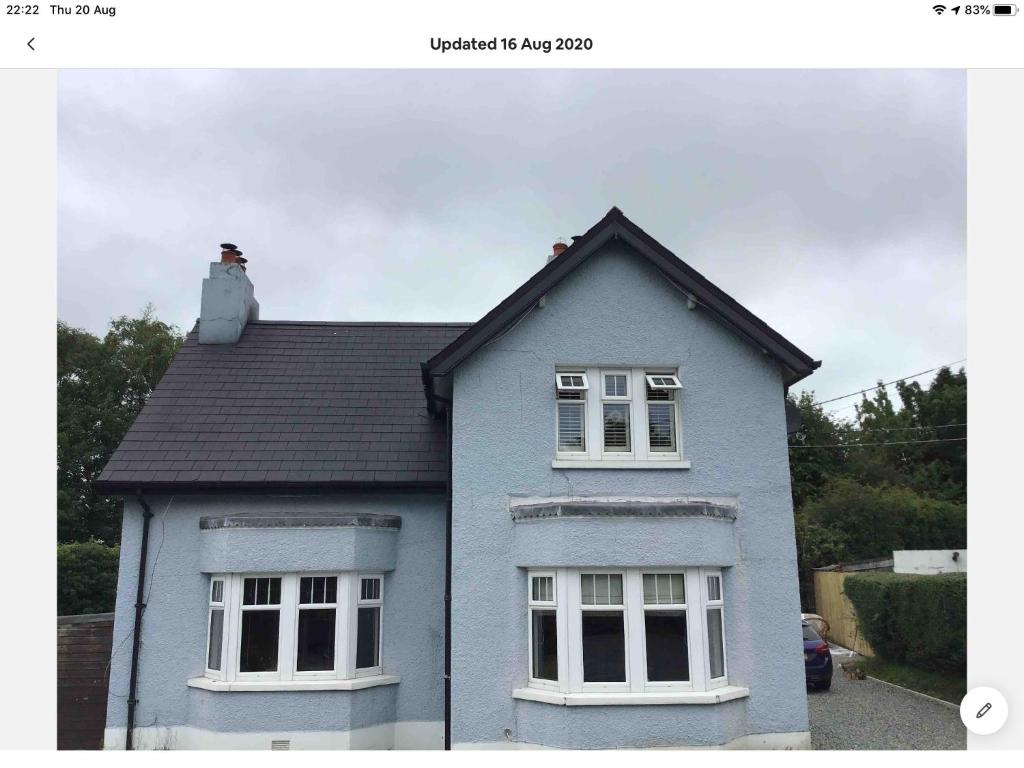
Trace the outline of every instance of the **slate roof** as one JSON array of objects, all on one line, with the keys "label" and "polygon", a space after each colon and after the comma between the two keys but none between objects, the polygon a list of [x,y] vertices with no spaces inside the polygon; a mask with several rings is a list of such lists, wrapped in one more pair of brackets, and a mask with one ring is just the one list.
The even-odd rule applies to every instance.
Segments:
[{"label": "slate roof", "polygon": [[350,487],[362,484],[443,487],[448,476],[445,422],[428,415],[420,365],[466,330],[469,324],[335,323],[256,321],[248,323],[236,345],[200,345],[194,328],[143,409],[94,485],[100,493],[129,493],[139,490],[214,490],[250,487]]}]

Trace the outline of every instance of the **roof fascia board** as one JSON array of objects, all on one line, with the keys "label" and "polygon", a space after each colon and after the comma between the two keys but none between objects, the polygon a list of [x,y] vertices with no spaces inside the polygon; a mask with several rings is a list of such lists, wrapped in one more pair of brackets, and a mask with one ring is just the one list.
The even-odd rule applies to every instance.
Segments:
[{"label": "roof fascia board", "polygon": [[799,349],[730,296],[683,262],[632,222],[624,218],[624,225],[621,237],[640,252],[649,257],[670,276],[678,276],[677,280],[681,286],[691,291],[709,308],[713,309],[725,318],[737,318],[743,326],[749,326],[751,332],[743,331],[751,339],[761,335],[768,338],[755,342],[764,347],[771,343],[774,352],[788,364],[795,364],[796,368],[810,367],[813,371],[821,364]]},{"label": "roof fascia board", "polygon": [[756,329],[715,293],[721,289],[710,290],[680,268],[674,255],[669,259],[628,231],[623,231],[620,236],[622,240],[646,257],[662,272],[665,277],[684,291],[693,294],[700,304],[711,311],[713,315],[729,328],[762,351],[775,357],[785,366],[793,370],[806,366],[807,362],[800,359],[783,346],[770,339],[760,338]]}]

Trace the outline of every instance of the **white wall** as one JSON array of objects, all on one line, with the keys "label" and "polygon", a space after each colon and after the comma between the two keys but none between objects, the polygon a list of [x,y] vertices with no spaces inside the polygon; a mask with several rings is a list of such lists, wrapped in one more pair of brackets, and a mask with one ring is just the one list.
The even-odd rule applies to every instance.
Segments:
[{"label": "white wall", "polygon": [[[963,550],[909,550],[893,552],[894,572],[909,574],[931,574],[967,572],[967,549]],[[954,553],[958,553],[957,559],[953,560]]]}]

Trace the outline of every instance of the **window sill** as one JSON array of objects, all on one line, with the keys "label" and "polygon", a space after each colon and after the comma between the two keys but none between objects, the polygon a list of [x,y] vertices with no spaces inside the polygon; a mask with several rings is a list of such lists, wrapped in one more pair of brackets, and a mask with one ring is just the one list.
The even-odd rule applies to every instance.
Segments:
[{"label": "window sill", "polygon": [[513,698],[564,706],[677,705],[685,704],[694,705],[717,704],[749,696],[749,689],[741,686],[726,686],[703,692],[690,691],[629,693],[564,693],[536,688],[519,688],[512,691]]},{"label": "window sill", "polygon": [[683,459],[661,460],[605,460],[583,459],[564,459],[556,458],[551,461],[552,468],[561,469],[655,469],[672,470],[689,469],[691,465],[689,460]]},{"label": "window sill", "polygon": [[295,691],[350,690],[356,690],[378,686],[397,684],[401,678],[396,675],[378,675],[359,678],[327,680],[254,681],[223,681],[200,677],[188,679],[187,686],[210,691],[228,692]]}]

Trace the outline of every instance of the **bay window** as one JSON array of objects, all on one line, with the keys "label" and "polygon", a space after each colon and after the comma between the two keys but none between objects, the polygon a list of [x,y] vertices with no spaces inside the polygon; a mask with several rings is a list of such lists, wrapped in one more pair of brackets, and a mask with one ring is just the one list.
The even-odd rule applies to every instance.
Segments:
[{"label": "bay window", "polygon": [[562,568],[528,571],[529,686],[568,693],[604,692],[633,693],[685,691],[705,691],[726,686],[724,599],[720,568],[678,567],[674,568]]},{"label": "bay window", "polygon": [[382,673],[380,642],[383,600],[383,576],[349,573],[301,574],[241,574],[211,575],[210,582],[206,658],[206,678],[225,681],[285,681],[346,679]]}]

